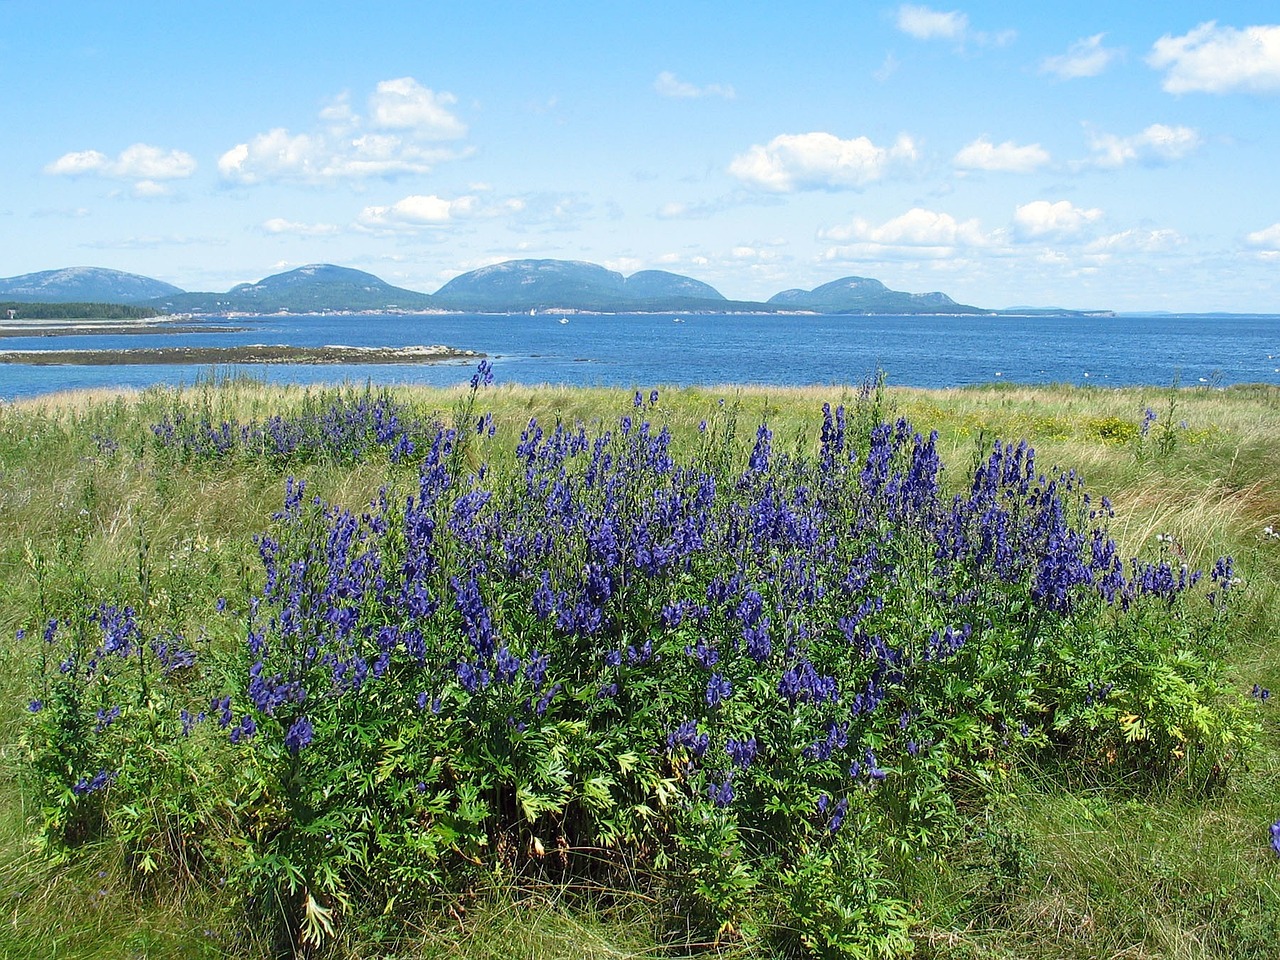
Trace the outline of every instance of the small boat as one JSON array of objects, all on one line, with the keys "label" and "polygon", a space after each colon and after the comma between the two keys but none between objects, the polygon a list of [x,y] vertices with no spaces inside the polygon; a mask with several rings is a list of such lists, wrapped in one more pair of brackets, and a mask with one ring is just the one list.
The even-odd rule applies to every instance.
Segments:
[{"label": "small boat", "polygon": [[566,317],[562,317],[558,320],[560,324],[568,324],[569,322],[568,318]]}]

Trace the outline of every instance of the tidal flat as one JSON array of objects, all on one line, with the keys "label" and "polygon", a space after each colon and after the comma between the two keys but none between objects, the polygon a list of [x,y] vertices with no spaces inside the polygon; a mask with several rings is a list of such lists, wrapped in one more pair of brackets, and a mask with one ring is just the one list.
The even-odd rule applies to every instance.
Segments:
[{"label": "tidal flat", "polygon": [[0,351],[0,363],[40,366],[71,365],[85,366],[201,364],[205,365],[242,364],[275,364],[280,363],[322,365],[351,364],[419,364],[482,358],[486,354],[439,345],[417,345],[393,347],[366,347],[331,345],[318,346],[274,345],[206,346],[197,346],[127,349]]}]

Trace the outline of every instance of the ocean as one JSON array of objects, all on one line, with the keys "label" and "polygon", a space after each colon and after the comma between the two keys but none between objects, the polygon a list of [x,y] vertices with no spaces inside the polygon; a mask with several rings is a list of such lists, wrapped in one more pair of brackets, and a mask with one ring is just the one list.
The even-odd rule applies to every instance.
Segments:
[{"label": "ocean", "polygon": [[[0,350],[92,349],[253,344],[392,346],[443,344],[490,355],[498,382],[635,388],[735,384],[787,385],[858,384],[882,369],[890,386],[949,387],[1002,381],[1029,384],[1061,383],[1098,386],[1280,384],[1280,315],[1236,315],[1076,317],[862,316],[617,314],[600,315],[548,312],[535,315],[386,315],[250,316],[211,321],[210,332],[194,334],[91,335],[2,338]],[[155,384],[191,384],[212,374],[199,365],[37,366],[0,364],[0,400],[78,388],[140,388]],[[219,373],[242,372],[271,382],[452,385],[470,379],[474,362],[429,365],[252,365],[216,368]]]}]

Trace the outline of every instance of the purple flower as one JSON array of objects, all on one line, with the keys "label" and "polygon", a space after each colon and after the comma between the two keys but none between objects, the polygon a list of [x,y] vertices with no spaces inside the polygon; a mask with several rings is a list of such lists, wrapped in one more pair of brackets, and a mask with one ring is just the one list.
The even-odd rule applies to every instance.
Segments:
[{"label": "purple flower", "polygon": [[742,769],[748,768],[756,756],[758,751],[756,738],[752,737],[747,740],[728,739],[724,748],[735,765]]},{"label": "purple flower", "polygon": [[709,798],[716,807],[725,807],[732,803],[735,796],[732,784],[732,771],[730,771],[723,783],[719,784],[712,782],[708,784],[707,790]]},{"label": "purple flower", "polygon": [[296,719],[290,727],[285,737],[284,743],[289,753],[295,755],[312,742],[314,735],[314,729],[312,724],[304,715]]},{"label": "purple flower", "polygon": [[72,791],[78,796],[84,796],[102,789],[115,779],[117,772],[102,769],[91,778],[81,777],[72,787]]},{"label": "purple flower", "polygon": [[1280,856],[1280,820],[1271,825],[1270,829],[1271,841],[1271,848]]},{"label": "purple flower", "polygon": [[29,712],[34,713],[40,712],[43,708],[43,702],[38,699],[34,699],[29,702],[28,707]]},{"label": "purple flower", "polygon": [[493,384],[494,378],[492,364],[487,360],[481,360],[476,371],[471,379],[470,384],[472,391],[477,390],[482,386],[489,386]]},{"label": "purple flower", "polygon": [[722,701],[730,696],[732,689],[731,682],[721,674],[713,673],[708,682],[705,694],[705,700],[708,706],[714,708]]},{"label": "purple flower", "polygon": [[698,734],[696,721],[686,720],[675,730],[669,733],[667,739],[668,752],[673,752],[677,746],[682,746],[689,750],[695,757],[703,757],[709,745],[709,734]]}]

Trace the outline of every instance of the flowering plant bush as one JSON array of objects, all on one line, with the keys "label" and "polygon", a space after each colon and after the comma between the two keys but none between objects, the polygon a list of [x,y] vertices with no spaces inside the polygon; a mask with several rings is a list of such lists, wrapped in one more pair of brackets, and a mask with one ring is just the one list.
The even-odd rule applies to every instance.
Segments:
[{"label": "flowering plant bush", "polygon": [[[1207,578],[1185,568],[1122,558],[1105,530],[1110,504],[1093,502],[1075,473],[1043,473],[1027,445],[994,444],[960,494],[947,497],[936,442],[901,420],[854,431],[843,408],[824,407],[815,455],[777,453],[767,422],[739,453],[730,410],[702,425],[695,456],[678,456],[655,391],[606,429],[529,421],[512,451],[499,449],[490,418],[473,416],[483,368],[450,426],[415,444],[416,484],[354,511],[309,495],[306,483],[290,478],[275,524],[257,540],[264,581],[249,606],[243,647],[199,674],[220,687],[181,714],[181,725],[146,728],[159,741],[202,729],[235,757],[234,774],[210,788],[233,800],[246,842],[239,883],[286,943],[320,942],[344,922],[387,922],[437,890],[461,890],[479,869],[518,875],[662,876],[689,936],[701,941],[754,937],[825,956],[906,950],[911,910],[894,892],[893,862],[930,854],[963,830],[970,771],[1027,762],[1067,764],[1089,779],[1212,786],[1238,761],[1250,722],[1222,679],[1215,656],[1233,583],[1225,558]],[[137,736],[80,756],[65,737],[33,745],[33,764],[47,783],[90,787],[108,811]],[[70,679],[76,697],[95,681]],[[45,827],[73,841],[60,820]]]}]

